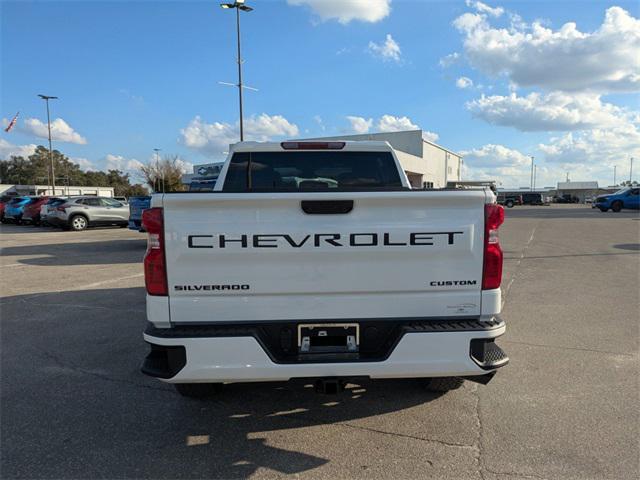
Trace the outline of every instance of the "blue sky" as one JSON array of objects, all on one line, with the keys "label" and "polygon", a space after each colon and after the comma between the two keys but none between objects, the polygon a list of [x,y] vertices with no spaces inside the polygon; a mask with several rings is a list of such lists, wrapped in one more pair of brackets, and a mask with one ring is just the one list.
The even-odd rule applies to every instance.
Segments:
[{"label": "blue sky", "polygon": [[[620,175],[628,171],[629,157],[640,154],[638,98],[640,31],[637,2],[563,1],[508,2],[371,0],[334,2],[326,0],[246,0],[255,10],[242,16],[245,83],[260,90],[245,92],[245,122],[249,136],[261,140],[419,127],[440,144],[465,154],[468,178],[495,177],[508,186],[528,185],[528,155],[534,155],[539,163],[540,183],[553,185],[569,172],[572,180],[596,180],[610,185],[615,164]],[[186,165],[221,159],[228,143],[237,137],[237,90],[217,83],[236,81],[234,12],[221,10],[217,2],[83,1],[4,1],[1,5],[1,117],[5,123],[19,110],[21,115],[14,130],[0,133],[0,155],[28,152],[35,144],[42,144],[46,114],[38,93],[60,96],[52,105],[55,146],[87,168],[102,169],[115,166],[133,172],[138,162],[148,162],[154,148],[182,157]]]}]

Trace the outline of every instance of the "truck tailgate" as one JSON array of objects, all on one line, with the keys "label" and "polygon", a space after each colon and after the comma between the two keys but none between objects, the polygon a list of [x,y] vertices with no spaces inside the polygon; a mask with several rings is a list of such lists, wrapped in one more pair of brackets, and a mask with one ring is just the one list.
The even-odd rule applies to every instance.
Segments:
[{"label": "truck tailgate", "polygon": [[[258,321],[471,316],[480,315],[485,192],[476,190],[449,191],[240,193],[167,194],[163,197],[167,271],[171,322],[178,323],[254,322]],[[320,207],[344,200],[353,202],[353,210],[342,214],[307,214],[301,208],[302,200]]]}]

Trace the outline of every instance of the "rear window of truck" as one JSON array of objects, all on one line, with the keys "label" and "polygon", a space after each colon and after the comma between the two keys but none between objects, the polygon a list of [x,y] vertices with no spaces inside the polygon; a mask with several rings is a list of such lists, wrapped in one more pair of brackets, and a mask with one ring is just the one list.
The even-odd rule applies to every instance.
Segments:
[{"label": "rear window of truck", "polygon": [[223,188],[224,192],[267,191],[299,191],[373,189],[397,189],[402,187],[401,178],[392,155],[388,152],[319,152],[298,151],[294,152],[236,152],[231,159]]}]

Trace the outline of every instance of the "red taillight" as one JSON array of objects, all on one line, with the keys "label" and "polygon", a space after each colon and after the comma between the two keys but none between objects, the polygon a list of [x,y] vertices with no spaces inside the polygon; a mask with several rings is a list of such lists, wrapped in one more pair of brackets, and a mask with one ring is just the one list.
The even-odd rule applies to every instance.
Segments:
[{"label": "red taillight", "polygon": [[343,149],[345,145],[345,142],[334,141],[332,142],[302,142],[288,141],[286,142],[281,142],[281,147],[286,150],[327,150],[325,149],[334,150]]},{"label": "red taillight", "polygon": [[502,280],[503,254],[499,241],[498,233],[498,229],[504,221],[504,207],[494,204],[487,204],[485,207],[485,228],[484,251],[483,272],[482,289],[487,290],[499,288]]},{"label": "red taillight", "polygon": [[63,205],[56,207],[56,209],[57,211],[66,212],[66,206],[64,205]]},{"label": "red taillight", "polygon": [[148,240],[147,249],[144,258],[144,268],[146,289],[149,295],[164,296],[168,295],[164,242],[163,208],[149,208],[142,211],[142,226],[148,233]]}]

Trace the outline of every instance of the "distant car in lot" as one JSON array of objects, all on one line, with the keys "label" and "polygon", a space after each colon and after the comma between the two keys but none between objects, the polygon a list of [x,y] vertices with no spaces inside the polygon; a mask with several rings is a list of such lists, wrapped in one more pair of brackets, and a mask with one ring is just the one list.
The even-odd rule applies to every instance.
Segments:
[{"label": "distant car in lot", "polygon": [[522,195],[523,205],[549,205],[549,198],[540,193],[523,193]]},{"label": "distant car in lot", "polygon": [[79,197],[71,197],[61,204],[55,207],[55,216],[48,218],[48,222],[53,225],[76,231],[80,231],[92,226],[97,226],[116,225],[122,227],[126,227],[129,219],[129,210],[128,206],[112,198],[89,196],[83,196]]},{"label": "distant car in lot", "polygon": [[619,212],[623,209],[640,209],[640,187],[626,187],[612,194],[599,196],[598,196],[594,205],[604,213],[610,209],[615,212]]},{"label": "distant car in lot", "polygon": [[497,203],[506,207],[511,208],[516,205],[523,205],[523,199],[522,195],[504,194],[498,193],[497,199]]},{"label": "distant car in lot", "polygon": [[557,196],[553,197],[553,202],[555,203],[564,204],[579,203],[580,201],[578,197],[573,196],[570,194],[564,194],[561,196]]},{"label": "distant car in lot", "polygon": [[66,202],[68,198],[54,197],[50,197],[48,201],[40,206],[40,223],[46,225],[50,223],[49,221],[51,217],[55,216],[55,208],[60,205]]},{"label": "distant car in lot", "polygon": [[143,210],[150,207],[151,197],[149,196],[138,196],[129,198],[129,208],[130,214],[129,219],[128,228],[134,230],[141,232],[145,232],[142,226],[142,214]]},{"label": "distant car in lot", "polygon": [[12,200],[16,198],[16,196],[14,195],[4,195],[0,197],[0,221],[4,219],[4,214],[6,205]]},{"label": "distant car in lot", "polygon": [[22,221],[24,223],[30,223],[34,225],[39,225],[41,222],[41,207],[49,201],[50,197],[48,196],[42,196],[40,197],[32,198],[31,202],[26,205],[23,210]]},{"label": "distant car in lot", "polygon": [[30,203],[34,197],[25,196],[21,196],[15,198],[8,203],[5,207],[4,215],[2,219],[2,223],[13,223],[20,224],[22,220],[23,215],[25,206],[26,206]]}]

